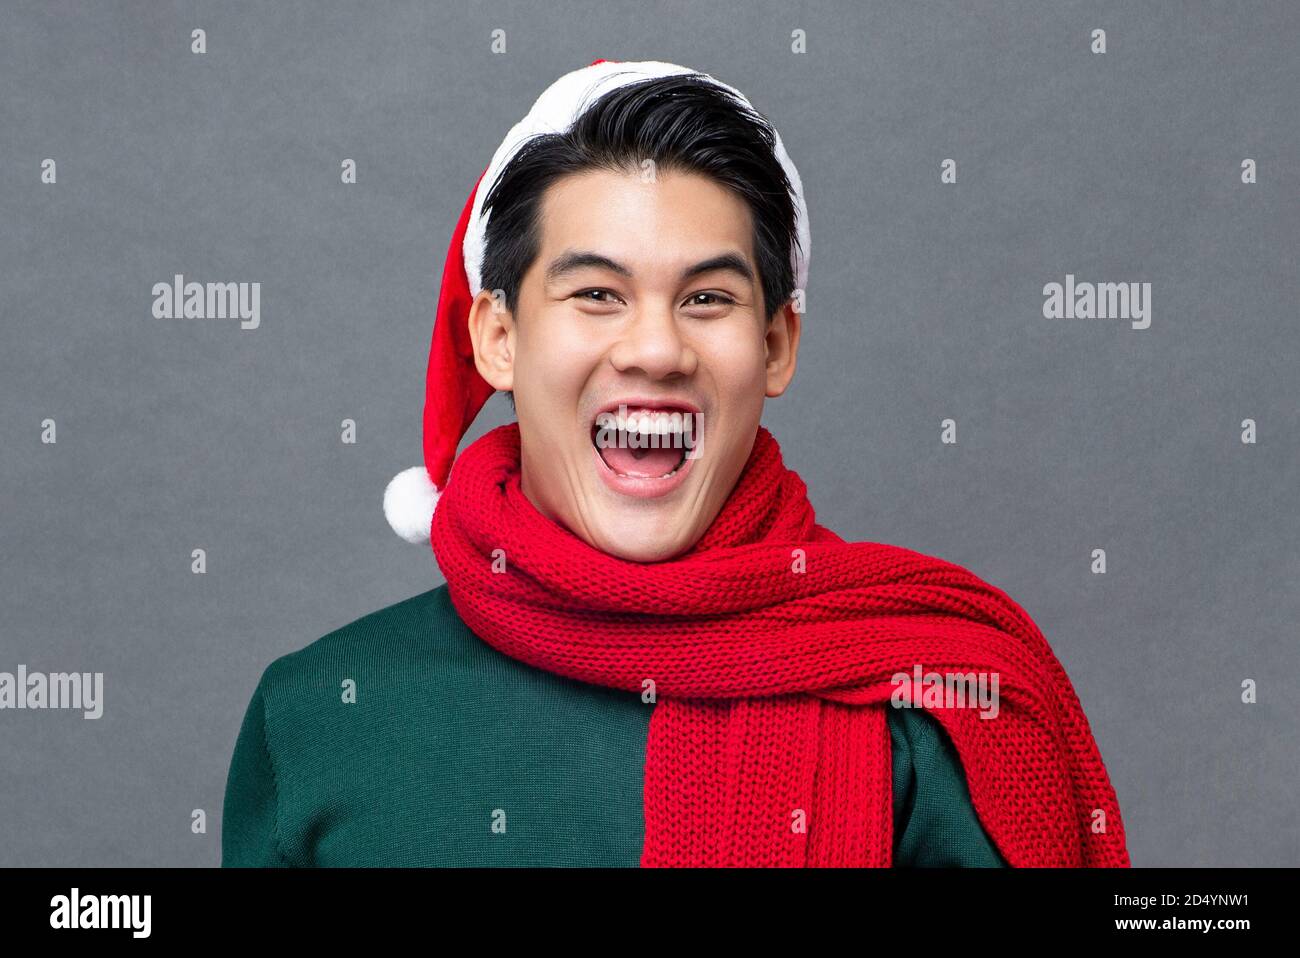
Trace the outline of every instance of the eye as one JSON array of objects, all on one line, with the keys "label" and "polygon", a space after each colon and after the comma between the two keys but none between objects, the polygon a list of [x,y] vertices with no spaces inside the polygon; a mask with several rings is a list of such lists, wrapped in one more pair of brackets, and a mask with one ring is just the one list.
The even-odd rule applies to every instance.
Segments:
[{"label": "eye", "polygon": [[[607,289],[597,288],[593,288],[580,291],[574,294],[572,298],[576,298],[587,303],[600,304],[612,303],[618,297]],[[590,298],[590,294],[600,294],[614,299],[604,299]]]},{"label": "eye", "polygon": [[[736,305],[736,301],[732,298],[724,294],[713,292],[700,292],[689,297],[684,305],[705,307],[717,305],[724,306]],[[701,298],[712,298],[716,303],[700,302],[697,301]]]}]

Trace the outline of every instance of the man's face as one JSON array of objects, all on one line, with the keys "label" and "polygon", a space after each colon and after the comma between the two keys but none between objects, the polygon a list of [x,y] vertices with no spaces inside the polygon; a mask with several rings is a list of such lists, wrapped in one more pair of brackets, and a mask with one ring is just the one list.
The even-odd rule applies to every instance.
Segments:
[{"label": "man's face", "polygon": [[[800,319],[788,305],[767,325],[753,246],[751,214],[745,202],[709,178],[692,173],[662,172],[650,181],[639,175],[596,171],[567,176],[549,186],[540,203],[540,252],[523,278],[515,315],[504,310],[485,289],[470,312],[478,371],[497,389],[513,389],[521,439],[521,487],[537,509],[601,551],[634,561],[651,562],[675,557],[698,542],[731,492],[752,448],[765,398],[781,394],[794,374]],[[675,417],[695,430],[671,448],[597,448],[597,437],[619,442],[615,432],[596,433],[609,420],[597,415],[624,404],[635,426]],[[728,256],[738,268],[714,262]]]}]

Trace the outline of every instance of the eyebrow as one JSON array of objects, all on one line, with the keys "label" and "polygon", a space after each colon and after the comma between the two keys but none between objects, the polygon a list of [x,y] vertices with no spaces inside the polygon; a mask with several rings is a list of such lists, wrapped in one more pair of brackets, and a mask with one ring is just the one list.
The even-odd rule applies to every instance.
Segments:
[{"label": "eyebrow", "polygon": [[[545,283],[551,283],[574,271],[587,267],[602,268],[628,278],[632,277],[632,271],[622,264],[604,255],[592,251],[573,250],[563,253],[550,263],[545,273]],[[751,284],[755,282],[754,272],[744,257],[735,252],[726,252],[699,262],[684,269],[680,275],[682,281],[701,274],[718,270],[728,271],[738,275]]]}]

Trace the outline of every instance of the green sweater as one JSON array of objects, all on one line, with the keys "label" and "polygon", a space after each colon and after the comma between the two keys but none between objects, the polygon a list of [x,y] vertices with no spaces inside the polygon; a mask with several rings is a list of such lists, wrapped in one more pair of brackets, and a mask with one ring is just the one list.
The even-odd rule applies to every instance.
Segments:
[{"label": "green sweater", "polygon": [[[227,778],[222,827],[222,866],[638,866],[644,831],[642,796],[645,743],[653,704],[643,703],[639,694],[587,684],[525,665],[495,650],[474,635],[458,616],[443,585],[368,615],[270,663],[262,675],[242,721]],[[977,819],[956,754],[939,724],[920,710],[890,709],[896,865],[1005,866]]]}]

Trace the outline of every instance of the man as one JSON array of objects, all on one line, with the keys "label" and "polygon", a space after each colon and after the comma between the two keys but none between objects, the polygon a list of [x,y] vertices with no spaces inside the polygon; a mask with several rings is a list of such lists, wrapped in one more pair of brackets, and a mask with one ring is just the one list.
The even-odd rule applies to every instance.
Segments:
[{"label": "man", "polygon": [[[759,425],[764,399],[782,395],[795,373],[810,239],[801,181],[777,134],[735,89],[669,63],[598,61],[555,82],[507,137],[466,204],[448,253],[429,363],[424,426],[425,463],[390,483],[384,507],[395,529],[414,542],[429,538],[447,584],[375,613],[270,664],[249,705],[230,768],[223,825],[223,865],[582,865],[633,866],[1128,865],[1118,807],[1073,689],[1032,621],[1003,593],[944,560],[877,543],[847,543],[816,522],[801,479],[783,465],[775,439]],[[991,716],[922,688],[900,696],[901,681],[922,669],[1000,678],[1003,700]],[[493,391],[509,390],[519,421],[494,430],[456,457],[457,443]]]}]

